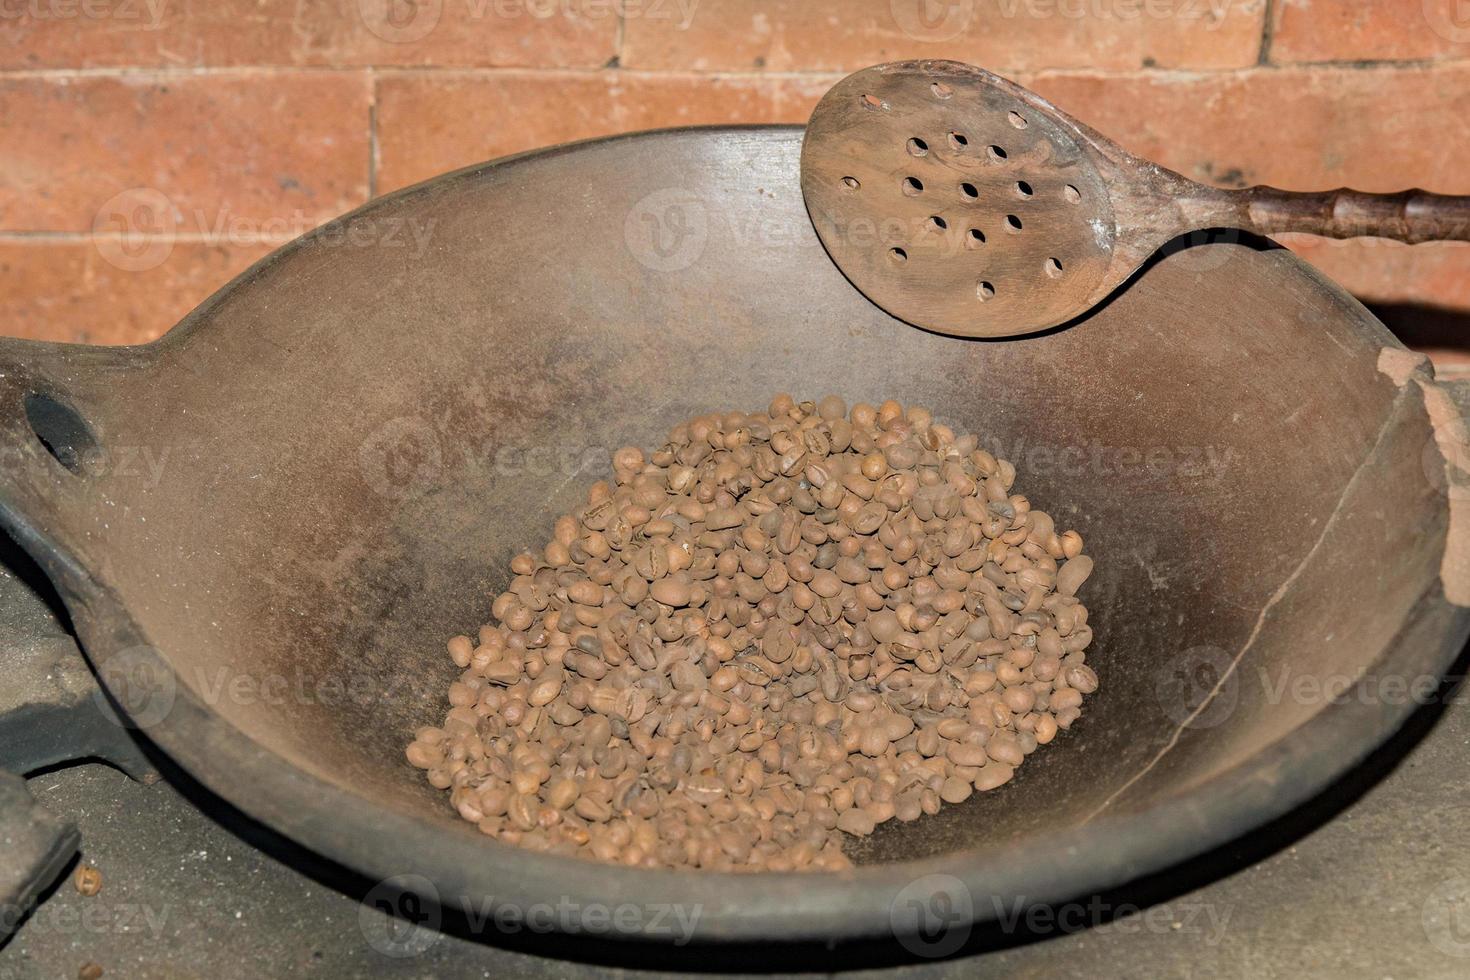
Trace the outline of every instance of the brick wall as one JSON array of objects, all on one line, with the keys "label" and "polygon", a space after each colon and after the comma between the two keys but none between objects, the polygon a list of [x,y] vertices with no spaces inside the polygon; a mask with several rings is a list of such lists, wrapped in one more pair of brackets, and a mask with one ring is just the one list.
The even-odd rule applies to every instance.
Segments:
[{"label": "brick wall", "polygon": [[[1196,178],[1235,187],[1260,182],[1304,190],[1345,185],[1385,191],[1411,186],[1470,194],[1470,24],[1462,0],[680,0],[0,0],[0,331],[40,338],[128,344],[156,337],[225,280],[280,243],[376,195],[469,163],[559,141],[648,127],[697,123],[801,122],[825,89],[843,74],[876,61],[951,56],[1014,76],[1130,148]],[[1470,309],[1470,246],[1303,240],[1290,244],[1369,300]]]}]

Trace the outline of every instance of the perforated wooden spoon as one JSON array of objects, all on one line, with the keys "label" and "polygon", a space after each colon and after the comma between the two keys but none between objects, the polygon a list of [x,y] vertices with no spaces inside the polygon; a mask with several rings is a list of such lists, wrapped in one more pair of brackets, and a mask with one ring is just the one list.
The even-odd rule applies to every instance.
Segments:
[{"label": "perforated wooden spoon", "polygon": [[948,61],[911,61],[865,68],[838,83],[818,104],[807,127],[801,162],[802,190],[817,233],[839,268],[869,299],[894,316],[922,327],[960,336],[995,337],[1035,332],[1079,317],[1110,294],[1161,246],[1186,233],[1212,228],[1235,228],[1262,235],[1291,231],[1335,237],[1377,236],[1411,242],[1470,239],[1470,198],[1413,191],[1372,195],[1347,189],[1303,194],[1261,186],[1237,191],[1208,187],[1133,155],[1022,87],[974,66]]}]

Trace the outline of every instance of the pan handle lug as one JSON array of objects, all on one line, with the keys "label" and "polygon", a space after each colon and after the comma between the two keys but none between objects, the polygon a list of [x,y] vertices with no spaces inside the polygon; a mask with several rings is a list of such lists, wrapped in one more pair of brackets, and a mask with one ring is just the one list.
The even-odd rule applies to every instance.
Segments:
[{"label": "pan handle lug", "polygon": [[123,407],[120,381],[135,374],[154,360],[156,345],[137,347],[97,347],[0,338],[0,525],[4,526],[65,592],[85,585],[89,564],[86,541],[104,530],[101,523],[105,501],[98,499],[94,478],[106,451],[109,413]]}]

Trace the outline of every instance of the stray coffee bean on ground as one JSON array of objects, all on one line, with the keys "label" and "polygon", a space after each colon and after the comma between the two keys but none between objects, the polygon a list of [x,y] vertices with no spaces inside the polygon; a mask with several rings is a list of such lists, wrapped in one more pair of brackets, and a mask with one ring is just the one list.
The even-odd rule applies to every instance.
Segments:
[{"label": "stray coffee bean on ground", "polygon": [[420,728],[406,755],[482,833],[533,849],[636,865],[738,870],[836,870],[850,865],[841,843],[893,818],[906,823],[1007,783],[1026,757],[1073,724],[1098,679],[1084,658],[1092,633],[1076,593],[1093,568],[1080,539],[1012,490],[1016,470],[913,406],[799,402],[780,394],[764,413],[709,414],[675,427],[657,452],[624,447],[613,455],[614,481],[594,484],[583,507],[559,519],[545,548],[515,557],[509,587],[492,603],[493,624],[448,641],[448,653],[463,672],[449,690],[450,709],[441,727]]}]

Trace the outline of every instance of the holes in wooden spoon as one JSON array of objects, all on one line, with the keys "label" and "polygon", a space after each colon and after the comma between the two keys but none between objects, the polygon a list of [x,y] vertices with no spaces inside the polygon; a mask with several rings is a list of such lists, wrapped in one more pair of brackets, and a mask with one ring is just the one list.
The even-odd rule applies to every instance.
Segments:
[{"label": "holes in wooden spoon", "polygon": [[994,297],[995,293],[995,289],[991,283],[987,281],[981,281],[977,283],[976,292],[977,298],[980,302],[984,302]]},{"label": "holes in wooden spoon", "polygon": [[1027,181],[1018,181],[1016,185],[1016,191],[1021,198],[1030,198],[1033,194],[1032,186]]},{"label": "holes in wooden spoon", "polygon": [[913,197],[922,193],[924,188],[922,183],[918,178],[912,177],[906,177],[902,184],[903,193],[907,196]]},{"label": "holes in wooden spoon", "polygon": [[972,201],[977,199],[979,195],[978,190],[973,184],[966,182],[960,184],[960,191],[965,198]]},{"label": "holes in wooden spoon", "polygon": [[1007,115],[1008,120],[1012,126],[1018,129],[1027,129],[1028,123],[1024,116],[1015,111],[1009,111]]},{"label": "holes in wooden spoon", "polygon": [[888,254],[889,259],[893,264],[902,266],[907,261],[908,257],[906,250],[900,247],[894,247],[889,249]]},{"label": "holes in wooden spoon", "polygon": [[872,110],[889,109],[888,104],[878,97],[871,94],[863,94],[860,99],[860,103],[865,109]]},{"label": "holes in wooden spoon", "polygon": [[1063,196],[1070,203],[1078,203],[1081,199],[1081,194],[1077,187],[1069,184],[1064,187]]},{"label": "holes in wooden spoon", "polygon": [[915,137],[907,140],[907,149],[910,154],[916,157],[921,157],[927,154],[928,150],[927,144],[922,138]]},{"label": "holes in wooden spoon", "polygon": [[927,225],[930,231],[937,232],[942,232],[948,229],[947,221],[941,216],[937,215],[933,215],[928,220]]},{"label": "holes in wooden spoon", "polygon": [[1000,162],[1006,159],[1007,155],[1006,151],[998,145],[990,145],[987,150],[988,155],[992,161]]},{"label": "holes in wooden spoon", "polygon": [[1005,220],[1006,227],[1009,232],[1016,233],[1021,231],[1023,227],[1021,219],[1017,216],[1013,214],[1008,214]]},{"label": "holes in wooden spoon", "polygon": [[953,93],[953,89],[948,85],[942,82],[934,82],[931,86],[932,93],[938,98],[942,100],[949,99]]},{"label": "holes in wooden spoon", "polygon": [[966,247],[972,249],[981,247],[985,244],[986,238],[983,232],[977,228],[972,228],[967,231],[965,241]]},{"label": "holes in wooden spoon", "polygon": [[852,176],[845,176],[841,179],[841,183],[846,190],[851,191],[855,191],[859,189],[861,185],[859,180]]},{"label": "holes in wooden spoon", "polygon": [[950,144],[953,148],[958,150],[967,148],[968,144],[968,140],[966,136],[957,132],[949,132],[948,137]]},{"label": "holes in wooden spoon", "polygon": [[1053,279],[1060,278],[1063,272],[1063,267],[1061,262],[1054,257],[1048,259],[1045,265],[1046,274]]}]

